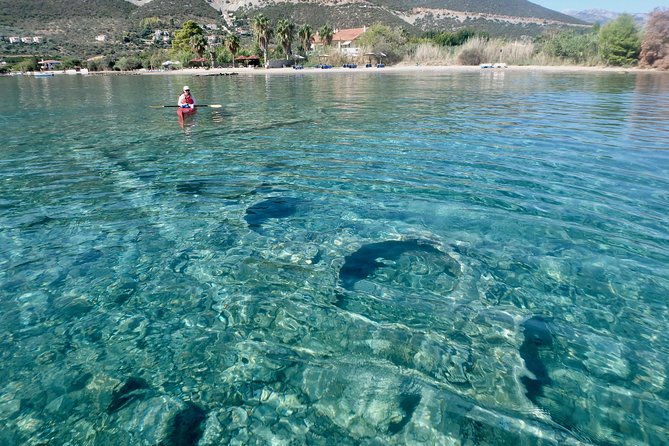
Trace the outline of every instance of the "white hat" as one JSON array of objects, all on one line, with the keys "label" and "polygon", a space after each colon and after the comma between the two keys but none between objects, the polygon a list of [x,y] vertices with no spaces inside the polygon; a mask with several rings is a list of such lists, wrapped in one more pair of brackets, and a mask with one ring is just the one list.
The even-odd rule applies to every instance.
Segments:
[{"label": "white hat", "polygon": [[183,89],[184,91],[189,90],[190,90],[189,85],[188,87],[187,85],[183,87]]}]

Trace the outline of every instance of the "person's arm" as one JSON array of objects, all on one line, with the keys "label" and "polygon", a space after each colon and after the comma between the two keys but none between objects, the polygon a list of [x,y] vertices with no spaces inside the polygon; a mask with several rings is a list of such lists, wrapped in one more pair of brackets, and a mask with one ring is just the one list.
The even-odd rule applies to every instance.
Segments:
[{"label": "person's arm", "polygon": [[183,103],[184,103],[184,99],[185,99],[183,94],[181,94],[178,99],[178,100],[177,104],[180,108]]},{"label": "person's arm", "polygon": [[196,100],[194,96],[191,93],[191,98],[193,102],[192,101],[191,107],[195,108],[196,104]]}]

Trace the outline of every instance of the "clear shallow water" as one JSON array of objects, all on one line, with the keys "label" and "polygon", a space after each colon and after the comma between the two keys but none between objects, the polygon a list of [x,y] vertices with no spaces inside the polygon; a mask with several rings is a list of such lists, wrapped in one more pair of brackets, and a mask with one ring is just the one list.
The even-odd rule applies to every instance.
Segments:
[{"label": "clear shallow water", "polygon": [[[523,445],[548,444],[659,445],[669,439],[669,305],[669,217],[669,76],[657,74],[553,74],[498,72],[400,75],[375,73],[217,77],[112,77],[0,78],[0,86],[17,107],[0,110],[0,383],[0,444],[91,444],[96,445],[175,444],[386,444]],[[149,109],[148,104],[173,104],[183,83],[188,83],[201,103],[224,103],[224,109],[203,109],[181,130],[173,109]]]}]

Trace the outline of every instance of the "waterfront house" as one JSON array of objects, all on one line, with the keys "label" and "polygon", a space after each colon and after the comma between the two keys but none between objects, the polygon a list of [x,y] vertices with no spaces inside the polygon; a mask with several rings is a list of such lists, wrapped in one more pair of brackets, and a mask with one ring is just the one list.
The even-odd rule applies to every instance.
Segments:
[{"label": "waterfront house", "polygon": [[50,71],[53,70],[59,69],[61,64],[63,63],[57,60],[40,60],[38,63],[40,66],[42,70]]},{"label": "waterfront house", "polygon": [[[338,48],[340,52],[350,56],[357,56],[359,53],[359,47],[357,46],[357,42],[362,35],[367,31],[367,26],[360,28],[341,29],[335,31],[332,37],[332,46]],[[314,39],[313,47],[324,46],[324,44],[318,33]]]}]

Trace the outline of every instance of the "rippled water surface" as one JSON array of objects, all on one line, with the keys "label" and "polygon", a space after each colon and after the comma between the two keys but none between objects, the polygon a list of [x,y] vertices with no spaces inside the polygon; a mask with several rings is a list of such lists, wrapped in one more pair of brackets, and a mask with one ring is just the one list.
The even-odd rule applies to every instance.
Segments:
[{"label": "rippled water surface", "polygon": [[[156,76],[0,78],[7,105],[0,110],[0,445],[438,444],[451,445],[659,445],[668,443],[669,427],[669,76],[657,73],[550,74],[506,71],[446,74],[373,72],[240,76]],[[204,108],[181,128],[173,108],[151,109],[150,104],[174,104],[183,83],[189,83],[200,103],[223,104],[223,109]]]}]

